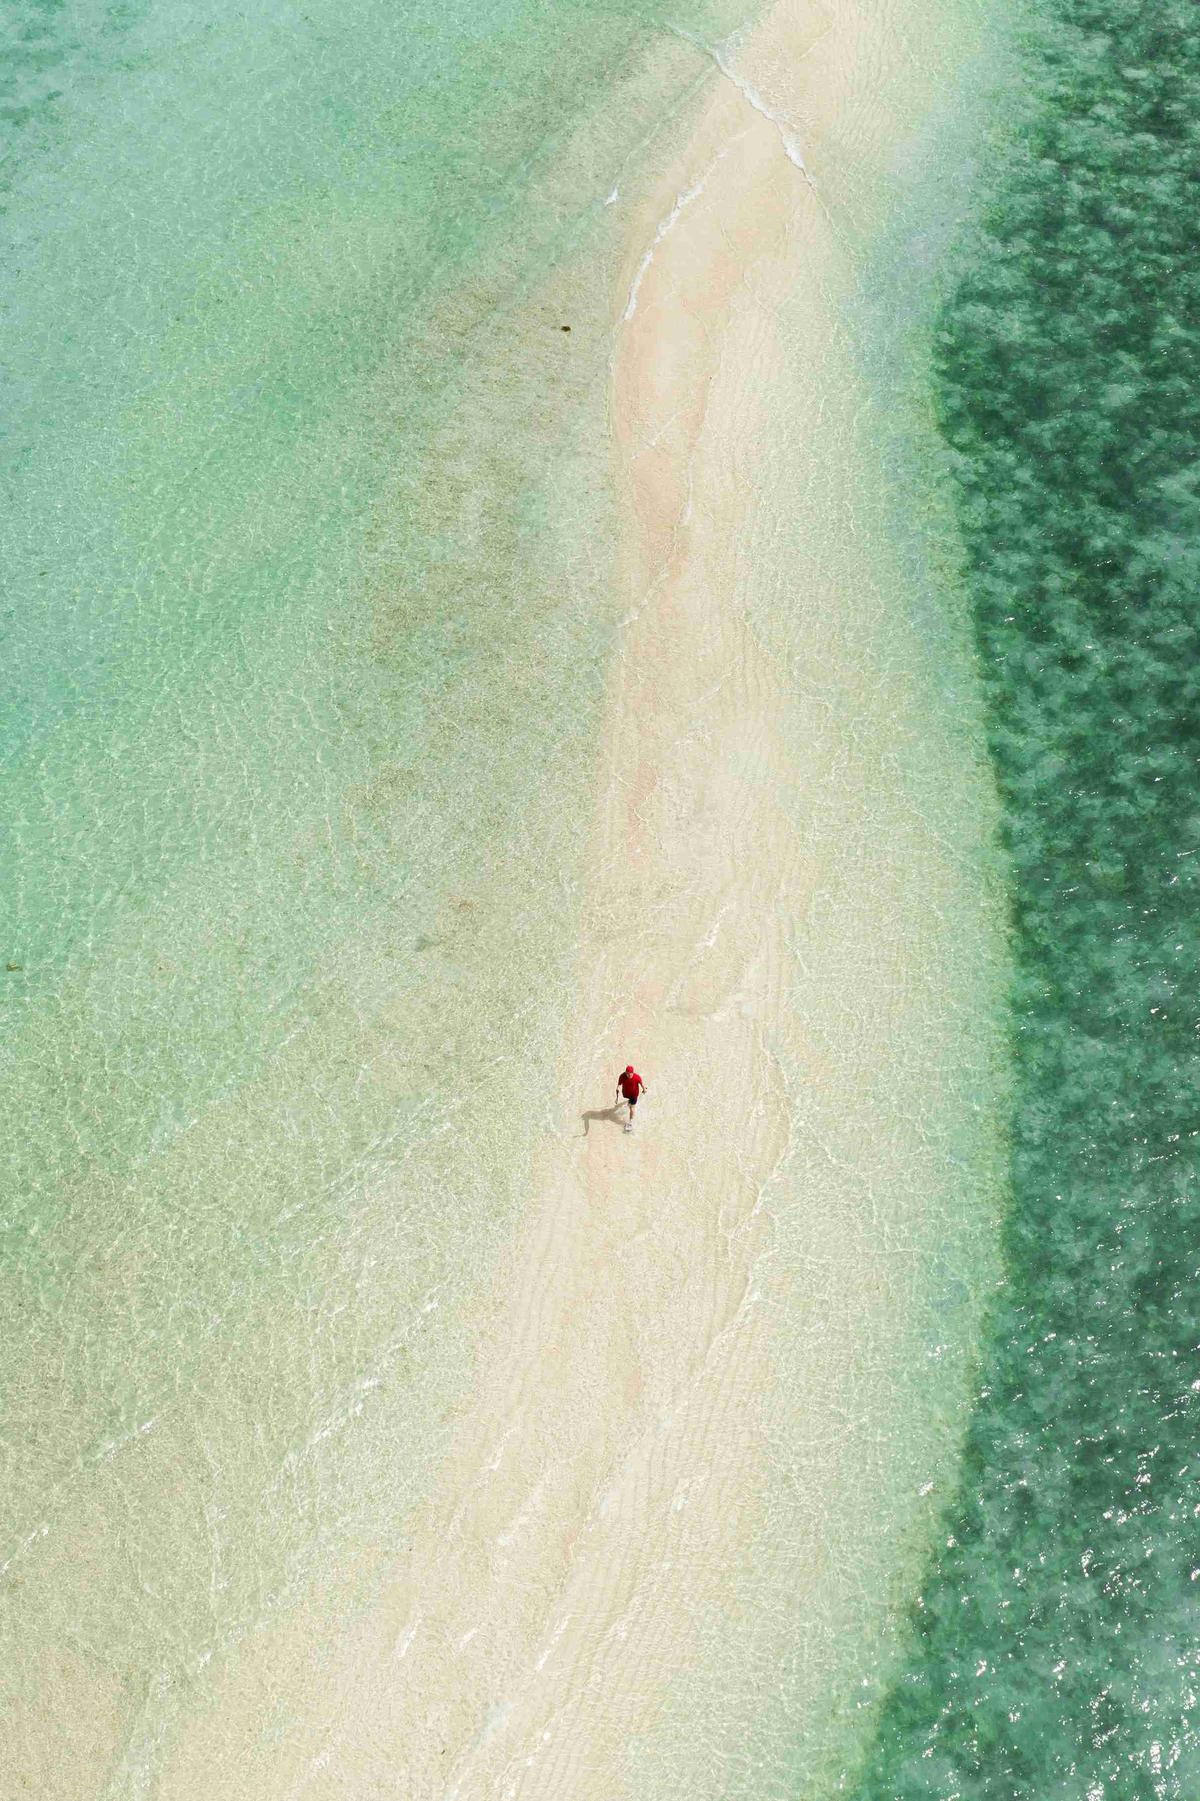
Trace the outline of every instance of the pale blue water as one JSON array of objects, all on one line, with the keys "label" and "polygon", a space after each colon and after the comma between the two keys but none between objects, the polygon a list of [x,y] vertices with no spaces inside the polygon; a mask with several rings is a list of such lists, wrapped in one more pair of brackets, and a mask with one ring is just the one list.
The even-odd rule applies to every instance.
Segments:
[{"label": "pale blue water", "polygon": [[[609,613],[595,376],[605,289],[571,275],[604,248],[605,198],[650,119],[644,97],[590,138],[584,126],[648,41],[649,7],[316,5],[22,9],[9,13],[4,432],[3,887],[5,1162],[5,1502],[0,1553],[19,1603],[3,1625],[9,1768],[33,1794],[146,1793],[181,1693],[206,1662],[397,1519],[465,1348],[430,1322],[454,1313],[511,1215],[536,1119],[526,1102],[557,1054]],[[578,304],[569,338],[552,307]],[[691,64],[657,110],[697,80]]]},{"label": "pale blue water", "polygon": [[[0,1627],[7,1766],[18,1793],[121,1799],[157,1795],[179,1725],[221,1659],[284,1616],[347,1627],[369,1606],[408,1506],[437,1458],[470,1345],[453,1327],[515,1215],[562,1036],[602,687],[613,632],[606,378],[614,221],[604,205],[653,129],[714,76],[665,24],[717,36],[728,9],[695,3],[663,21],[646,2],[391,6],[373,0],[243,9],[217,5],[9,11],[5,256],[3,778],[3,1073],[8,1123],[1,1312],[6,1373],[0,1553],[12,1601]],[[913,1329],[962,1338],[978,1299],[950,1254]],[[948,711],[971,704],[963,657],[939,655],[937,597],[921,691]],[[938,770],[912,756],[913,808],[939,821]],[[621,86],[652,42],[672,49],[654,85]],[[928,575],[924,524],[898,551],[917,591]],[[289,1732],[287,1685],[263,1704],[264,1742]],[[914,1397],[930,1380],[916,1363],[895,1378]],[[909,499],[881,491],[872,531]],[[960,1208],[948,1228],[976,1248],[974,1220]],[[961,1133],[964,1164],[977,1154],[974,1118]]]}]

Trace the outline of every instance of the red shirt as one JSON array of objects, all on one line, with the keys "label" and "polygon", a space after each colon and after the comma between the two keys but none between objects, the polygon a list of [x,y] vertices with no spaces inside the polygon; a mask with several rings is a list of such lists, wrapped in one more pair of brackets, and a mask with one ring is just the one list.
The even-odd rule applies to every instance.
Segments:
[{"label": "red shirt", "polygon": [[622,1094],[627,1100],[636,1101],[641,1091],[645,1086],[641,1077],[635,1072],[626,1071],[620,1075],[618,1083]]}]

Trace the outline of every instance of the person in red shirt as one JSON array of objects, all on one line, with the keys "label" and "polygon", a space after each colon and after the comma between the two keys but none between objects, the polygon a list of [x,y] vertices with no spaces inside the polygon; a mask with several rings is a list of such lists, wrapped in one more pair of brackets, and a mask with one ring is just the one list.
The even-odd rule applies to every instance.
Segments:
[{"label": "person in red shirt", "polygon": [[632,1131],[635,1109],[639,1098],[646,1086],[641,1077],[631,1066],[627,1066],[617,1080],[617,1097],[616,1104],[618,1108],[622,1099],[627,1103],[628,1117],[624,1128],[626,1132]]}]

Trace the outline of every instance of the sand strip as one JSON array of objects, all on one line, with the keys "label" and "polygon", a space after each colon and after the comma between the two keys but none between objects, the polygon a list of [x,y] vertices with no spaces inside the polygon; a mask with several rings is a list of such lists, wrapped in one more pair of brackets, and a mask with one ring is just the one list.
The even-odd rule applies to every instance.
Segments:
[{"label": "sand strip", "polygon": [[[739,51],[712,51],[721,74],[697,130],[638,214],[614,311],[613,431],[628,530],[624,569],[628,611],[613,685],[581,976],[581,1003],[566,1062],[560,1128],[541,1159],[539,1193],[483,1357],[481,1386],[437,1505],[421,1529],[399,1618],[411,1793],[470,1801],[609,1801],[636,1792],[627,1753],[652,1726],[669,1688],[701,1655],[702,1622],[737,1606],[740,1562],[764,1529],[772,1462],[756,1409],[771,1380],[772,1317],[759,1286],[760,1261],[770,1254],[769,1186],[789,1143],[789,1104],[770,1037],[786,1001],[789,932],[820,872],[779,800],[795,779],[792,670],[760,644],[746,612],[747,549],[762,501],[754,470],[770,453],[772,376],[779,359],[775,308],[799,280],[819,290],[839,254],[793,118],[775,107],[750,71],[764,63],[801,95],[803,63],[832,27],[825,11],[787,4]],[[615,1072],[632,1058],[650,1085],[632,1137],[609,1113]],[[846,45],[812,65],[826,108],[854,67]]]},{"label": "sand strip", "polygon": [[[296,1671],[265,1664],[255,1732],[277,1692],[314,1697],[290,1716],[305,1771],[286,1792],[305,1801],[396,1791],[420,1801],[671,1801],[796,1794],[795,1746],[847,1736],[833,1715],[878,1661],[893,1569],[914,1522],[926,1532],[951,1455],[913,1418],[896,1434],[926,1253],[922,1232],[961,1175],[961,1154],[930,1125],[965,1050],[946,959],[978,965],[988,932],[945,819],[922,816],[900,767],[935,730],[914,694],[904,632],[885,601],[891,578],[864,548],[854,439],[861,400],[839,310],[850,276],[837,210],[820,191],[810,147],[829,133],[853,166],[876,171],[892,152],[886,72],[902,59],[890,10],[783,3],[745,43],[695,47],[713,66],[712,90],[684,144],[634,206],[613,305],[612,432],[623,519],[621,630],[599,780],[575,1015],[525,1227],[499,1275],[454,1453],[437,1475],[378,1605],[313,1657],[313,1633],[294,1631]],[[650,1086],[631,1137],[609,1113],[616,1071],[633,1060]],[[769,1714],[776,1726],[770,1764],[750,1758],[750,1736]],[[934,1375],[953,1387],[953,1349]]]}]

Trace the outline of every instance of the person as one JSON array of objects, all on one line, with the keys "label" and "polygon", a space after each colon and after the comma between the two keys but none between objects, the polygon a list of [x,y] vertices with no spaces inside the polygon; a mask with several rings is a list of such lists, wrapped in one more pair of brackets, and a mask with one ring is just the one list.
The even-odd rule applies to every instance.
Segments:
[{"label": "person", "polygon": [[617,1098],[616,1105],[619,1106],[622,1099],[627,1103],[628,1116],[624,1129],[627,1133],[633,1130],[634,1113],[639,1097],[645,1090],[646,1085],[640,1075],[629,1065],[617,1079]]}]

